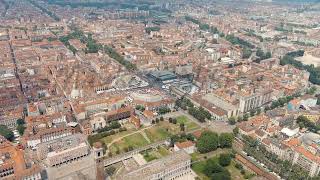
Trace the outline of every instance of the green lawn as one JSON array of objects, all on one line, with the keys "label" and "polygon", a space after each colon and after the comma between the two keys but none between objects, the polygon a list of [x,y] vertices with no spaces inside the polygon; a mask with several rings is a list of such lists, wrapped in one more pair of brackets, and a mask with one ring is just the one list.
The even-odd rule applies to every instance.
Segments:
[{"label": "green lawn", "polygon": [[[116,154],[125,152],[129,147],[136,148],[142,147],[148,145],[148,144],[156,142],[170,138],[172,135],[180,133],[180,127],[178,123],[176,124],[169,123],[168,121],[160,121],[159,123],[152,127],[148,129],[144,130],[144,132],[148,138],[151,142],[148,142],[146,138],[140,133],[138,133],[125,137],[118,141],[112,144],[109,148],[110,152],[114,155]],[[127,131],[121,132],[114,135],[109,136],[102,139],[106,144],[108,144],[114,140],[130,133],[134,132],[134,130],[129,130]],[[167,150],[160,149],[160,153],[162,153],[162,157],[163,155],[170,153],[165,151]]]},{"label": "green lawn", "polygon": [[101,139],[103,141],[107,144],[113,141],[113,140],[123,136],[131,133],[135,131],[131,130],[128,130],[126,131],[120,132],[110,136],[105,137]]},{"label": "green lawn", "polygon": [[197,162],[193,164],[192,165],[192,170],[198,175],[201,180],[210,180],[210,178],[206,176],[206,175],[202,173],[204,169],[206,164],[205,161],[199,161],[201,162]]},{"label": "green lawn", "polygon": [[162,156],[166,156],[170,154],[169,150],[164,147],[160,147],[158,150],[159,154]]},{"label": "green lawn", "polygon": [[196,161],[199,160],[201,154],[199,152],[195,152],[191,154],[191,159],[192,161]]},{"label": "green lawn", "polygon": [[151,128],[147,129],[144,131],[150,140],[151,142],[155,142],[159,141],[164,140],[170,137],[171,135],[176,134],[180,132],[180,128],[179,125],[175,124],[172,124],[168,122],[162,121],[164,122],[161,122],[155,126]]},{"label": "green lawn", "polygon": [[175,119],[177,119],[177,123],[179,124],[184,123],[186,127],[186,130],[189,131],[195,130],[200,128],[200,126],[199,126],[195,123],[190,120],[185,116],[180,116]]},{"label": "green lawn", "polygon": [[123,140],[125,141],[125,145],[134,147],[137,148],[135,147],[140,147],[148,145],[148,141],[139,133],[137,133],[126,137],[122,139],[123,142]]},{"label": "green lawn", "polygon": [[110,146],[110,151],[114,154],[118,149],[120,152],[124,152],[125,149],[129,147],[136,148],[142,147],[147,145],[149,144],[147,140],[139,133],[138,133],[128,136],[117,142],[116,142]]},{"label": "green lawn", "polygon": [[156,159],[160,159],[170,154],[169,150],[168,150],[164,147],[159,147],[158,149],[149,151],[142,154],[147,162],[149,162]]},{"label": "green lawn", "polygon": [[144,159],[148,162],[152,161],[153,160],[158,159],[157,155],[154,153],[146,153],[144,154],[143,155]]},{"label": "green lawn", "polygon": [[229,166],[227,168],[229,171],[231,175],[231,179],[234,180],[243,180],[244,178],[241,173],[240,170],[235,167],[235,163],[236,164],[234,160],[233,160]]},{"label": "green lawn", "polygon": [[147,136],[150,140],[151,142],[155,142],[159,141],[164,140],[170,137],[172,135],[165,129],[163,129],[155,127],[156,128],[152,128],[145,130],[145,132]]}]

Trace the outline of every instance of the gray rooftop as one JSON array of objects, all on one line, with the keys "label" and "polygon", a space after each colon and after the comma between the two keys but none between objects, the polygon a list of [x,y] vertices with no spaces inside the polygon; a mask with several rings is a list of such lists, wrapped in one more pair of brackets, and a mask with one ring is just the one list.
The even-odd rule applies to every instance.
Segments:
[{"label": "gray rooftop", "polygon": [[170,169],[171,168],[181,163],[188,161],[192,160],[191,159],[190,155],[185,152],[184,150],[181,150],[177,152],[167,156],[164,158],[152,161],[151,162],[139,167],[136,169],[129,172],[124,173],[120,178],[122,180],[129,180],[127,179],[133,180],[137,180],[150,179],[151,176]]}]

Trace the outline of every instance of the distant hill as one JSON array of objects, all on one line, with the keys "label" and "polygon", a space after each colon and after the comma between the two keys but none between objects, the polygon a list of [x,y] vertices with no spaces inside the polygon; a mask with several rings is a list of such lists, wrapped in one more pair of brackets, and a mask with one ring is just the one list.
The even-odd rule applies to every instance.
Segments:
[{"label": "distant hill", "polygon": [[295,2],[308,3],[312,3],[319,2],[320,4],[320,0],[272,0],[275,2],[289,2],[287,3],[291,2]]}]

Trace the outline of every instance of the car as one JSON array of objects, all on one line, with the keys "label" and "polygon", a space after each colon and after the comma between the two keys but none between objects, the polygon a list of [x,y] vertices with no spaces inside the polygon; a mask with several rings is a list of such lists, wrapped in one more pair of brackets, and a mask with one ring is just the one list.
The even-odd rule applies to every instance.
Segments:
[{"label": "car", "polygon": [[245,151],[242,151],[243,154],[248,155]]}]

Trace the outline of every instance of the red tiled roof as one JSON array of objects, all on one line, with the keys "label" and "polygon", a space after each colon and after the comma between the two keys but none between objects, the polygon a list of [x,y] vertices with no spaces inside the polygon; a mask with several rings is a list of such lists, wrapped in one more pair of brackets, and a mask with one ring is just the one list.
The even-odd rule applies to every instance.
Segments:
[{"label": "red tiled roof", "polygon": [[191,141],[187,141],[183,142],[179,143],[181,142],[178,142],[174,144],[180,149],[188,148],[189,147],[194,146],[194,143]]}]

